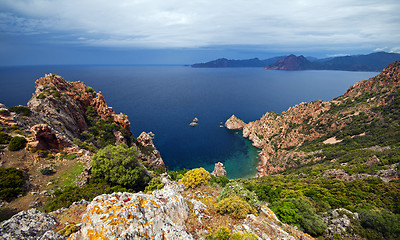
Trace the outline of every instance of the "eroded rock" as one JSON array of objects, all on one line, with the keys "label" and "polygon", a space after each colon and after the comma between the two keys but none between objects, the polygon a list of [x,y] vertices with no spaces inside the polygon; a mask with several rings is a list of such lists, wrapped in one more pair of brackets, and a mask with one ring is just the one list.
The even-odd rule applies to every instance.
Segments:
[{"label": "eroded rock", "polygon": [[57,223],[55,217],[49,214],[43,213],[35,209],[28,209],[30,210],[20,212],[9,219],[5,221],[0,224],[0,239],[14,240],[15,239],[40,239],[48,231],[56,227]]},{"label": "eroded rock", "polygon": [[95,198],[88,206],[86,212],[83,216],[82,226],[80,231],[71,235],[69,239],[96,239],[100,236],[109,239],[192,239],[194,238],[183,230],[183,226],[189,214],[189,208],[181,195],[172,188],[167,186],[161,190],[154,191],[152,195],[138,193],[134,194],[130,193],[122,193],[104,194]]}]

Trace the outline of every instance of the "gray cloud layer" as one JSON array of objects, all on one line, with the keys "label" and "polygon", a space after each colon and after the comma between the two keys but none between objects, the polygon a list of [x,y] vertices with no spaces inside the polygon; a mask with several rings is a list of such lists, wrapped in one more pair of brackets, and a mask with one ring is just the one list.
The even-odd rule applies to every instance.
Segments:
[{"label": "gray cloud layer", "polygon": [[0,31],[4,34],[47,34],[55,42],[91,45],[96,46],[113,46],[147,48],[191,48],[224,45],[249,45],[282,48],[308,48],[343,49],[350,47],[361,47],[395,49],[400,50],[400,0],[365,0],[361,1],[357,0],[267,0],[193,0],[189,1],[173,0],[112,0],[3,0],[0,4]]}]

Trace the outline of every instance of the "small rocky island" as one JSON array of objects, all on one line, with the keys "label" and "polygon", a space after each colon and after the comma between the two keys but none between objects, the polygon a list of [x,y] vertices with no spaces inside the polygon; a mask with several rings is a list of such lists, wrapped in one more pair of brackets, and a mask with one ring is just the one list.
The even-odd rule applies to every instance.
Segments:
[{"label": "small rocky island", "polygon": [[199,120],[196,116],[191,123],[189,125],[193,127],[197,126]]}]

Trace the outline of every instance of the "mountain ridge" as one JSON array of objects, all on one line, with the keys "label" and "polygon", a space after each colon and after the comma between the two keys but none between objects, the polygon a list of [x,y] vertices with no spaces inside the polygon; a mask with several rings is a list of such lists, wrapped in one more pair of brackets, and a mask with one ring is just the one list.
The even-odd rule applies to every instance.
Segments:
[{"label": "mountain ridge", "polygon": [[[203,68],[246,67],[264,67],[265,69],[284,70],[331,70],[354,71],[371,71],[380,72],[389,64],[395,61],[400,61],[400,54],[396,53],[376,52],[375,53],[356,55],[333,57],[318,59],[312,57],[296,56],[292,54],[288,56],[279,56],[263,60],[257,58],[245,60],[229,60],[224,58],[204,63],[197,63],[190,66],[195,68]],[[262,63],[266,63],[263,66]]]}]

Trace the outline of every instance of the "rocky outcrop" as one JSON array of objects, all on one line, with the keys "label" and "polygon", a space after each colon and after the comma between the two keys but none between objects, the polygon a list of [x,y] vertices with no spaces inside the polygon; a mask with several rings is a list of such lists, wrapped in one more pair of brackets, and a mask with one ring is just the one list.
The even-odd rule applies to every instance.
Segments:
[{"label": "rocky outcrop", "polygon": [[49,214],[42,213],[35,209],[29,209],[28,211],[24,211],[20,212],[9,219],[1,223],[0,228],[0,239],[12,240],[17,239],[49,239],[45,237],[51,234],[46,232],[56,227],[57,223],[55,217]]},{"label": "rocky outcrop", "polygon": [[246,125],[243,121],[239,119],[234,115],[233,115],[225,122],[225,126],[227,129],[234,130],[241,130]]},{"label": "rocky outcrop", "polygon": [[122,114],[116,114],[112,108],[107,106],[104,97],[101,92],[96,94],[91,87],[87,87],[83,82],[68,82],[58,75],[52,74],[48,74],[36,81],[36,90],[28,104],[34,115],[31,119],[28,125],[32,126],[41,123],[45,123],[56,131],[72,140],[74,138],[79,137],[80,132],[86,130],[88,126],[85,115],[90,106],[102,120],[112,120],[130,133],[130,124],[126,115]]},{"label": "rocky outcrop", "polygon": [[214,172],[210,173],[216,177],[222,176],[226,176],[227,174],[227,173],[223,164],[224,163],[219,162],[217,163],[216,163],[213,171]]},{"label": "rocky outcrop", "polygon": [[39,150],[47,150],[52,149],[63,150],[67,150],[68,148],[69,152],[71,152],[71,148],[77,148],[76,146],[74,147],[73,143],[68,139],[56,132],[52,129],[46,124],[38,124],[33,126],[30,130],[32,135],[32,139],[33,140],[28,143],[29,147]]},{"label": "rocky outcrop", "polygon": [[[280,114],[272,112],[268,112],[259,120],[245,124],[243,122],[243,136],[252,141],[254,146],[261,149],[259,155],[260,159],[257,176],[261,177],[293,167],[312,162],[320,161],[322,157],[312,156],[313,154],[301,152],[297,150],[304,142],[314,140],[345,127],[352,121],[352,117],[363,113],[371,120],[382,117],[372,111],[373,108],[389,104],[391,100],[387,97],[400,86],[400,62],[396,62],[391,64],[379,74],[375,77],[354,84],[344,95],[329,101],[315,101],[307,103],[301,103]],[[227,120],[227,125],[232,129],[242,129],[242,124],[233,116]],[[339,143],[341,140],[332,136],[323,143],[330,144]],[[357,98],[362,95],[367,96],[371,95],[371,98]]]},{"label": "rocky outcrop", "polygon": [[[346,209],[342,208],[338,209],[336,209],[331,212],[324,217],[323,220],[327,225],[327,229],[324,231],[323,236],[327,239],[335,239],[333,234],[338,234],[349,233],[349,229],[351,228],[353,219],[354,220],[359,220],[359,216],[358,213],[354,213]],[[360,238],[355,238],[358,239]]]},{"label": "rocky outcrop", "polygon": [[154,134],[152,132],[148,133],[142,132],[137,139],[138,142],[141,146],[142,151],[141,158],[145,160],[155,169],[165,169],[165,165],[161,156],[160,152],[156,149],[154,144],[153,142],[153,138]]},{"label": "rocky outcrop", "polygon": [[100,237],[107,239],[185,239],[194,239],[183,228],[185,221],[189,215],[189,208],[181,195],[172,188],[167,186],[161,190],[154,191],[152,195],[138,193],[134,194],[130,193],[115,193],[107,195],[106,194],[96,197],[89,205],[82,219],[83,223],[80,231],[70,236],[68,239],[97,239]]}]

